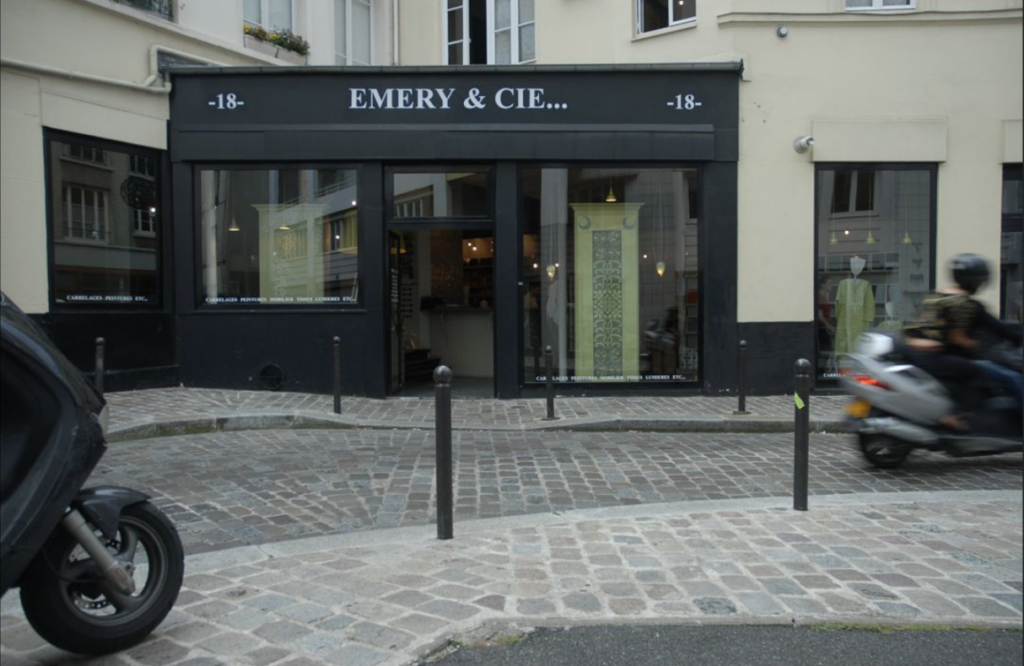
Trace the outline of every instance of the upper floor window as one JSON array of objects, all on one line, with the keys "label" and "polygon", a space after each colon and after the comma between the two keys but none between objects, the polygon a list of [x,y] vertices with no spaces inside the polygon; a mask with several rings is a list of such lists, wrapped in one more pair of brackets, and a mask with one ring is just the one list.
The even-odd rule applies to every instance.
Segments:
[{"label": "upper floor window", "polygon": [[129,6],[154,15],[158,17],[169,21],[173,21],[173,4],[172,0],[116,0],[121,4]]},{"label": "upper floor window", "polygon": [[875,10],[898,9],[914,9],[916,0],[847,0],[845,5],[847,10]]},{"label": "upper floor window", "polygon": [[493,64],[514,64],[534,62],[536,58],[535,39],[535,19],[534,0],[496,0],[494,5],[493,20],[493,27],[489,32],[494,35],[490,45],[489,61]]},{"label": "upper floor window", "polygon": [[535,0],[445,0],[446,14],[445,26],[446,62],[451,65],[470,64],[520,64],[536,62],[535,15]]},{"label": "upper floor window", "polygon": [[257,25],[270,30],[281,29],[291,30],[293,26],[292,19],[292,0],[244,0],[244,19],[246,23]]},{"label": "upper floor window", "polygon": [[373,19],[372,2],[368,0],[335,0],[335,64],[340,66],[372,64],[372,31]]},{"label": "upper floor window", "polygon": [[696,10],[697,0],[637,0],[637,24],[639,33],[645,33],[696,20]]}]

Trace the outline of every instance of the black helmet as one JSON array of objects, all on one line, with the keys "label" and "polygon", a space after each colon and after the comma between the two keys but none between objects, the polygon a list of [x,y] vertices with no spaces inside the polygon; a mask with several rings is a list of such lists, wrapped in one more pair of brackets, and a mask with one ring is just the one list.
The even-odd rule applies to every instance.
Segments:
[{"label": "black helmet", "polygon": [[953,277],[956,283],[968,293],[973,294],[986,284],[990,276],[990,272],[987,261],[976,254],[965,253],[955,256],[952,260],[951,265]]}]

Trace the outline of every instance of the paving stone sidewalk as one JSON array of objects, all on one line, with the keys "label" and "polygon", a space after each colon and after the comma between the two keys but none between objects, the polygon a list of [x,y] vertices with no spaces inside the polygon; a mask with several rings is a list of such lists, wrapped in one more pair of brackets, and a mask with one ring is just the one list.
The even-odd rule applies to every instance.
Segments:
[{"label": "paving stone sidewalk", "polygon": [[[434,425],[435,407],[433,399],[398,399],[378,400],[344,397],[341,416],[333,413],[333,396],[297,393],[181,388],[108,393],[106,397],[111,407],[111,439],[122,440],[200,430],[299,427],[345,427],[422,428]],[[745,416],[734,415],[738,405],[736,397],[559,397],[556,402],[557,421],[546,421],[546,402],[542,399],[499,400],[454,399],[452,418],[454,429],[487,430],[708,430],[732,432],[792,430],[795,409],[793,396],[748,397]],[[843,410],[850,398],[840,395],[813,396],[810,406],[810,418],[813,429],[833,432],[842,429]]]},{"label": "paving stone sidewalk", "polygon": [[3,599],[0,649],[3,665],[189,666],[240,664],[295,666],[406,666],[457,637],[488,623],[526,627],[604,622],[805,624],[828,621],[1021,627],[1022,599],[1022,512],[1020,492],[859,495],[818,499],[809,512],[796,512],[779,500],[717,501],[620,508],[469,522],[457,526],[455,541],[437,541],[431,528],[405,528],[246,547],[188,557],[186,582],[175,611],[143,645],[103,659],[77,659],[43,644],[24,621],[12,594]]}]

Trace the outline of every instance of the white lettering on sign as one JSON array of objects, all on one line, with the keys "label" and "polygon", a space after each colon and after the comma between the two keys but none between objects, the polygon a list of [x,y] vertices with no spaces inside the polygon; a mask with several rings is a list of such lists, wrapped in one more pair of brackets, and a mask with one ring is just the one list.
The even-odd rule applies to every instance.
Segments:
[{"label": "white lettering on sign", "polygon": [[525,89],[523,88],[514,89],[510,88],[506,88],[498,91],[496,95],[496,103],[499,108],[506,109],[542,109],[546,108],[543,101],[544,90],[536,88]]},{"label": "white lettering on sign", "polygon": [[[349,110],[451,110],[457,89],[453,88],[350,88]],[[484,110],[492,103],[501,110],[545,110],[564,111],[570,107],[567,103],[545,101],[546,91],[542,88],[504,88],[496,92],[493,97],[483,92],[478,88],[473,88],[464,94],[461,104],[467,110]]]},{"label": "white lettering on sign", "polygon": [[456,89],[404,88],[371,89],[363,88],[351,88],[349,109],[360,110],[394,109],[408,110],[451,109],[450,102]]}]

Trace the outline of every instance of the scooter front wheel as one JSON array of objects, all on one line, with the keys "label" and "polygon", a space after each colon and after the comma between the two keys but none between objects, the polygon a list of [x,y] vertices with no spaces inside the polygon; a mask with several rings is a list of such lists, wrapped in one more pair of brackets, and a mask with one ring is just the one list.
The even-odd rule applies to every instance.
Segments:
[{"label": "scooter front wheel", "polygon": [[876,434],[866,435],[861,434],[860,439],[860,448],[866,459],[874,466],[881,469],[892,469],[901,466],[911,453],[912,449],[911,445],[889,436]]},{"label": "scooter front wheel", "polygon": [[128,595],[112,590],[91,559],[68,532],[61,529],[51,537],[22,582],[20,600],[27,619],[39,635],[54,646],[71,652],[97,655],[119,651],[138,643],[153,631],[173,607],[182,583],[184,568],[183,549],[177,532],[168,518],[148,501],[123,508],[116,538],[108,541],[102,537],[114,558],[126,565],[135,581],[135,593]]}]

